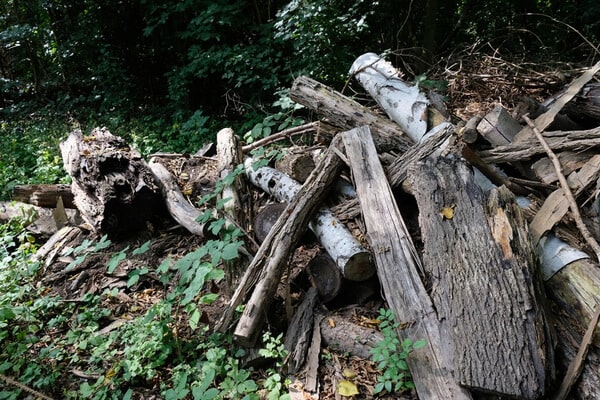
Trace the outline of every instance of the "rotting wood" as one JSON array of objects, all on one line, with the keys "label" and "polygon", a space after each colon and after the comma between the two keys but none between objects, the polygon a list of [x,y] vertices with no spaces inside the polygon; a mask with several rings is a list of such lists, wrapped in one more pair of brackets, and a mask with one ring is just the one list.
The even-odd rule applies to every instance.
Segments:
[{"label": "rotting wood", "polygon": [[298,372],[304,364],[306,360],[306,355],[312,341],[313,327],[315,317],[314,308],[317,302],[317,290],[312,286],[305,294],[302,302],[296,310],[286,332],[284,342],[284,346],[289,354],[286,364],[288,374],[294,374]]},{"label": "rotting wood", "polygon": [[300,151],[297,149],[289,148],[281,159],[276,160],[275,168],[285,173],[300,183],[304,183],[312,171],[316,167],[312,157],[309,153]]},{"label": "rotting wood", "polygon": [[357,126],[368,125],[372,131],[373,138],[379,150],[387,150],[394,149],[401,152],[407,151],[412,144],[409,138],[404,135],[398,125],[383,116],[376,113],[329,87],[317,81],[305,76],[301,76],[295,79],[290,92],[290,98],[296,102],[314,110],[331,124],[345,130],[352,129]]},{"label": "rotting wood", "polygon": [[[358,281],[365,280],[372,276],[375,270],[372,264],[370,254],[349,231],[340,220],[336,218],[329,208],[322,206],[317,209],[308,226],[315,235],[325,250],[336,263],[345,278]],[[253,184],[273,196],[279,201],[288,203],[294,199],[302,189],[302,185],[292,179],[288,175],[269,167],[262,167],[256,170],[253,166],[253,159],[248,158],[245,163],[248,178]]]},{"label": "rotting wood", "polygon": [[[544,149],[536,138],[532,136],[517,142],[502,146],[498,146],[488,150],[479,151],[478,153],[482,160],[488,163],[506,163],[529,160],[537,156],[545,155]],[[543,132],[542,136],[552,150],[556,152],[565,150],[578,151],[588,150],[592,148],[600,146],[600,126],[589,130],[571,131],[559,131]]]},{"label": "rotting wood", "polygon": [[267,308],[271,301],[277,287],[282,271],[302,233],[306,228],[312,215],[317,209],[327,190],[337,177],[337,173],[342,163],[332,148],[339,146],[339,140],[334,139],[325,156],[300,190],[295,198],[291,200],[286,209],[265,239],[251,263],[248,267],[217,324],[216,329],[222,331],[228,330],[232,322],[235,310],[246,298],[254,285],[254,291],[235,330],[234,335],[239,342],[250,347],[255,341],[263,322]]},{"label": "rotting wood", "polygon": [[[223,203],[223,211],[228,220],[234,222],[236,226],[241,227],[246,232],[249,225],[247,218],[251,209],[251,198],[247,197],[243,202],[242,198],[247,192],[247,185],[243,176],[241,174],[232,178],[231,183],[227,182],[222,185],[222,190],[218,197]],[[235,173],[236,167],[243,163],[243,155],[240,141],[231,128],[224,128],[217,133],[217,150],[218,162],[217,166],[219,178],[224,182],[230,175]],[[246,260],[242,257],[232,260],[225,261],[225,276],[228,290],[232,292],[236,281],[241,276],[246,265]]]},{"label": "rotting wood", "polygon": [[419,207],[419,223],[424,244],[423,264],[432,286],[432,299],[439,318],[446,325],[443,329],[449,342],[454,364],[454,375],[460,384],[481,392],[487,392],[525,399],[540,399],[553,380],[554,372],[551,324],[547,321],[539,267],[522,214],[508,189],[492,191],[486,204],[483,194],[467,165],[454,156],[430,158],[412,166],[409,179]]},{"label": "rotting wood", "polygon": [[425,339],[427,343],[425,347],[411,353],[407,360],[419,398],[423,400],[434,399],[444,400],[459,399],[472,399],[469,391],[459,386],[452,373],[453,367],[439,320],[419,274],[422,268],[418,255],[395,202],[393,194],[385,176],[367,126],[342,134],[364,217],[368,240],[373,250],[376,261],[377,271],[385,297],[398,322],[406,324],[406,328],[397,332],[401,337],[413,340]]},{"label": "rotting wood", "polygon": [[597,304],[595,313],[591,320],[587,330],[580,344],[580,347],[575,358],[572,361],[562,382],[558,393],[554,398],[554,400],[565,400],[581,373],[585,359],[592,341],[593,336],[599,321],[600,315],[600,304]]},{"label": "rotting wood", "polygon": [[566,179],[563,174],[560,162],[554,153],[550,148],[544,139],[541,133],[532,121],[526,116],[523,117],[531,129],[537,139],[543,147],[546,153],[551,160],[554,166],[565,197],[578,228],[584,238],[596,254],[597,259],[600,261],[600,246],[594,237],[593,237],[582,219],[579,207]]},{"label": "rotting wood", "polygon": [[375,348],[377,344],[384,339],[383,335],[375,329],[353,323],[348,319],[333,314],[323,316],[320,325],[321,336],[324,344],[331,349],[359,357],[365,359],[371,359],[372,355],[371,350]]},{"label": "rotting wood", "polygon": [[61,152],[65,169],[72,179],[71,189],[74,196],[74,201],[83,219],[93,231],[106,233],[110,236],[121,236],[146,228],[148,222],[160,217],[164,209],[159,192],[148,166],[137,151],[129,147],[122,138],[112,135],[108,130],[96,128],[87,137],[80,131],[72,131],[66,140],[60,143]]},{"label": "rotting wood", "polygon": [[487,141],[496,146],[511,143],[522,127],[515,119],[511,117],[501,105],[497,105],[492,111],[484,116],[477,126],[477,130]]},{"label": "rotting wood", "polygon": [[158,184],[162,193],[165,203],[170,215],[183,227],[191,233],[205,238],[209,233],[207,224],[200,223],[196,220],[203,214],[189,202],[181,192],[178,186],[167,169],[160,163],[158,159],[152,158],[148,165]]},{"label": "rotting wood", "polygon": [[57,199],[58,197],[62,197],[64,207],[72,209],[76,207],[73,201],[74,197],[70,185],[64,184],[39,184],[35,185],[18,185],[13,188],[12,197],[13,200],[19,201],[47,208],[56,207]]}]

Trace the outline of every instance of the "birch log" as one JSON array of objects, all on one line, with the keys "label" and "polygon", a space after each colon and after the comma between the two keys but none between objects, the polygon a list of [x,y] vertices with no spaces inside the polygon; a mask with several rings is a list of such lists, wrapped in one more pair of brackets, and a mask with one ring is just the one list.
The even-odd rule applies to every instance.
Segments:
[{"label": "birch log", "polygon": [[256,282],[254,289],[234,332],[234,337],[239,344],[250,347],[254,345],[265,317],[266,312],[278,286],[282,272],[308,223],[334,181],[341,167],[341,161],[334,150],[339,145],[338,140],[334,140],[327,153],[294,198],[290,202],[259,249],[230,302],[220,324],[222,328],[228,325],[227,321],[252,285]]},{"label": "birch log", "polygon": [[374,53],[366,53],[357,58],[352,65],[350,72],[372,96],[389,117],[393,121],[415,142],[420,142],[428,130],[427,115],[428,99],[419,89],[418,85],[409,85],[401,80],[397,70],[388,62]]},{"label": "birch log", "polygon": [[418,272],[422,269],[418,255],[395,202],[393,194],[385,176],[367,127],[362,127],[343,134],[347,157],[352,171],[367,230],[367,236],[374,253],[379,278],[383,288],[385,297],[399,323],[404,323],[407,328],[398,332],[401,337],[413,340],[425,339],[428,343],[425,347],[411,353],[407,360],[418,395],[421,400],[435,400],[472,399],[469,391],[459,386],[452,373],[453,367],[447,340],[443,335],[441,322],[438,318]]},{"label": "birch log", "polygon": [[[344,277],[350,280],[359,281],[366,280],[374,274],[375,270],[370,258],[370,254],[348,230],[342,222],[338,220],[330,209],[321,206],[315,213],[308,226],[337,265]],[[254,160],[249,157],[245,162],[247,176],[251,182],[281,202],[291,202],[298,194],[302,186],[287,175],[275,169],[268,167],[262,167],[256,170],[253,166]]]}]

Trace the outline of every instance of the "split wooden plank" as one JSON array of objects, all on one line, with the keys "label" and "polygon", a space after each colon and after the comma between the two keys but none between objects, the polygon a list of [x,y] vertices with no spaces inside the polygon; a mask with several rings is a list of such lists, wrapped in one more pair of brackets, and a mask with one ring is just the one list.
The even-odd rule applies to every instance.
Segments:
[{"label": "split wooden plank", "polygon": [[434,157],[413,165],[408,178],[419,208],[419,223],[424,244],[423,264],[432,286],[432,298],[439,319],[445,322],[454,362],[454,374],[459,383],[480,392],[494,393],[522,399],[539,399],[552,382],[554,374],[552,333],[546,314],[539,265],[529,237],[525,219],[512,194],[505,188],[491,191],[487,201],[476,183],[471,169],[457,157],[449,155],[444,157]]},{"label": "split wooden plank", "polygon": [[12,199],[18,201],[32,204],[37,206],[50,208],[52,207],[56,207],[58,197],[62,197],[63,203],[65,208],[76,208],[73,201],[74,197],[70,185],[64,184],[31,184],[29,185],[18,185],[13,188]]},{"label": "split wooden plank", "polygon": [[236,308],[241,304],[254,285],[254,289],[234,332],[235,339],[244,346],[252,346],[256,340],[266,312],[275,292],[285,265],[289,259],[297,243],[328,190],[337,177],[341,165],[341,161],[334,150],[339,146],[340,139],[334,139],[324,157],[297,194],[290,202],[265,239],[251,263],[242,277],[238,286],[217,325],[217,329],[223,331],[229,328]]},{"label": "split wooden plank", "polygon": [[367,236],[375,256],[378,274],[388,303],[395,314],[398,322],[406,323],[407,327],[398,332],[401,337],[415,340],[424,339],[428,342],[425,347],[411,353],[407,360],[419,396],[421,400],[436,399],[442,400],[463,399],[472,399],[469,391],[459,386],[452,374],[453,367],[443,334],[441,323],[423,284],[419,272],[422,268],[416,250],[395,202],[394,197],[378,158],[368,127],[362,127],[342,134],[350,166],[353,174],[367,229]]}]

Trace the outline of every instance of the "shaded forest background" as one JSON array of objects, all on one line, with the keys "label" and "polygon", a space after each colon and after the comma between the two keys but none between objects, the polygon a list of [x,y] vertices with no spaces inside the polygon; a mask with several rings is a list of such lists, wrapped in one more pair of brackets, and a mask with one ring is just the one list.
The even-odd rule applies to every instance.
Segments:
[{"label": "shaded forest background", "polygon": [[224,126],[231,126],[248,141],[310,118],[290,102],[285,94],[295,76],[305,74],[341,90],[347,82],[349,66],[358,55],[370,51],[384,54],[406,74],[407,80],[435,79],[437,73],[469,54],[497,54],[514,62],[541,63],[547,68],[553,64],[589,65],[597,55],[592,48],[600,37],[600,4],[594,0],[510,0],[481,2],[473,0],[349,1],[337,0],[255,0],[251,1],[197,0],[79,0],[5,0],[0,3],[0,148],[0,197],[6,198],[14,184],[65,181],[56,143],[75,125],[88,132],[93,126],[104,126],[133,142],[145,155],[153,151],[193,151],[209,140]]}]

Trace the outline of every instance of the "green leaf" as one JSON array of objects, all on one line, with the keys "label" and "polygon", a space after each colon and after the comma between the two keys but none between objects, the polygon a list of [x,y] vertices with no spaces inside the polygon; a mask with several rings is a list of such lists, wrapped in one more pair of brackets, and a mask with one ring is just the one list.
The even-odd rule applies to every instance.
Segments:
[{"label": "green leaf", "polygon": [[212,293],[208,294],[207,294],[200,297],[199,301],[200,303],[209,305],[213,303],[219,296],[219,294],[215,294]]},{"label": "green leaf", "polygon": [[132,255],[138,255],[143,254],[149,250],[151,242],[151,240],[148,240],[138,248],[133,250]]},{"label": "green leaf", "polygon": [[416,350],[425,347],[427,343],[427,341],[423,339],[419,340],[417,340],[417,341],[413,343],[413,349]]},{"label": "green leaf", "polygon": [[129,248],[129,246],[123,250],[112,257],[109,261],[107,265],[109,274],[112,274],[117,267],[120,262],[126,258],[126,253],[125,253]]},{"label": "green leaf", "polygon": [[189,325],[192,331],[195,331],[198,326],[200,320],[201,314],[200,310],[198,309],[199,308],[194,306],[193,310],[189,315]]},{"label": "green leaf", "polygon": [[243,243],[239,242],[233,242],[235,243],[230,243],[225,246],[222,251],[222,258],[227,261],[232,260],[238,257],[238,249],[241,245]]}]

